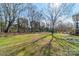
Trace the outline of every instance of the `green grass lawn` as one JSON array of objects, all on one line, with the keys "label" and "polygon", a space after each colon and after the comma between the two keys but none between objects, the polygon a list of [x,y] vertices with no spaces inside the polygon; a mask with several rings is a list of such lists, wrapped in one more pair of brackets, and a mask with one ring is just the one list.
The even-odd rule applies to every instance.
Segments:
[{"label": "green grass lawn", "polygon": [[32,55],[36,56],[35,55],[41,56],[39,55],[46,55],[44,56],[49,55],[62,55],[60,56],[65,55],[79,55],[79,43],[77,42],[78,43],[71,42],[68,40],[66,39],[70,37],[75,38],[75,40],[78,40],[79,38],[78,36],[68,35],[70,34],[64,34],[56,33],[53,35],[53,39],[52,36],[52,34],[50,33],[31,33],[33,34],[29,34],[15,35],[11,35],[4,37],[5,36],[1,37],[0,38],[0,55],[3,55],[8,56],[6,55],[15,56],[26,56],[30,55],[28,56]]}]

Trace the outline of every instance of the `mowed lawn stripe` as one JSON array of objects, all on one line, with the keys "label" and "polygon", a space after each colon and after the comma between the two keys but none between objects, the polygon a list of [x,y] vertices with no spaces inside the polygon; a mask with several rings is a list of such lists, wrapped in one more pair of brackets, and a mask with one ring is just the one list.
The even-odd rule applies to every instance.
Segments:
[{"label": "mowed lawn stripe", "polygon": [[6,46],[16,44],[20,44],[22,42],[27,42],[31,41],[35,39],[37,39],[46,35],[49,35],[47,34],[42,35],[41,33],[39,34],[29,34],[19,35],[8,37],[0,38],[0,48]]}]

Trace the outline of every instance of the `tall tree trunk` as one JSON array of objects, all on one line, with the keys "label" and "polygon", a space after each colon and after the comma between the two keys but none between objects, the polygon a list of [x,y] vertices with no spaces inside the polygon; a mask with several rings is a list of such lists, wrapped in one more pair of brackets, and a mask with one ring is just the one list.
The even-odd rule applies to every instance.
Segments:
[{"label": "tall tree trunk", "polygon": [[0,23],[1,27],[1,33],[3,30],[3,26],[2,17],[1,19],[1,25]]},{"label": "tall tree trunk", "polygon": [[1,22],[1,33],[3,31],[3,27]]},{"label": "tall tree trunk", "polygon": [[14,20],[10,21],[9,21],[8,25],[5,29],[4,32],[7,33],[12,25],[14,21]]},{"label": "tall tree trunk", "polygon": [[9,24],[4,31],[6,34],[8,32],[11,25],[10,22]]},{"label": "tall tree trunk", "polygon": [[17,19],[17,20],[17,32],[20,32],[19,28],[20,30],[19,19]]}]

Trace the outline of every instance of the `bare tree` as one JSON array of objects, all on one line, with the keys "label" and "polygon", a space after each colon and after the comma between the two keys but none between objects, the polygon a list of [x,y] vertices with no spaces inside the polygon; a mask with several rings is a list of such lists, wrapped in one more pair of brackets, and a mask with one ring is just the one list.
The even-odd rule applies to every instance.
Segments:
[{"label": "bare tree", "polygon": [[27,18],[21,17],[19,19],[18,17],[17,26],[17,32],[26,32],[26,29],[28,32],[28,22]]},{"label": "bare tree", "polygon": [[1,9],[0,10],[0,29],[2,33],[3,27],[3,22],[2,18]]},{"label": "bare tree", "polygon": [[[27,15],[29,19],[30,23],[31,23],[32,20],[33,22],[34,18],[34,17],[36,13],[36,8],[37,8],[34,4],[30,3],[28,3],[27,6]],[[31,24],[30,24],[31,30],[31,32],[33,28]]]},{"label": "bare tree", "polygon": [[55,30],[56,32],[65,33],[69,33],[74,32],[74,27],[73,23],[69,22],[64,22],[61,20],[59,20],[55,26]]},{"label": "bare tree", "polygon": [[[49,41],[48,46],[48,55],[51,55],[51,47],[50,47],[52,42],[53,42],[54,35],[53,37],[53,35],[55,31],[55,27],[56,21],[60,18],[58,17],[63,17],[63,16],[67,18],[68,17],[70,16],[72,11],[72,6],[73,8],[74,4],[67,4],[63,3],[59,6],[54,5],[54,3],[50,4],[48,4],[48,9],[47,7],[48,13],[48,15],[46,12],[46,15],[51,22],[51,26],[53,27],[51,27],[52,39]],[[52,47],[53,47],[53,46],[52,45]]]},{"label": "bare tree", "polygon": [[53,2],[52,4],[48,4],[48,16],[47,14],[48,19],[50,19],[52,27],[52,31],[51,31],[53,35],[54,31],[54,26],[59,17],[65,16],[66,18],[70,16],[72,12],[72,7],[73,9],[74,4],[69,4],[65,3],[67,4],[63,3],[59,5],[61,6],[54,6]]},{"label": "bare tree", "polygon": [[[34,24],[35,22],[35,25],[37,21],[38,22],[40,23],[40,21],[42,17],[42,10],[39,10],[36,5],[35,5],[31,3],[29,4],[27,4],[27,14],[29,15],[27,15],[29,18],[31,28],[31,32],[36,32],[32,29],[35,29],[35,26],[31,25]],[[39,28],[40,30],[40,25]],[[31,23],[32,23],[33,24],[31,24]],[[40,24],[38,24],[38,25],[39,25]]]},{"label": "bare tree", "polygon": [[1,4],[2,11],[1,11],[3,15],[3,17],[5,21],[5,27],[4,32],[8,32],[10,28],[19,15],[25,8],[22,7],[22,4],[10,3],[12,4],[8,3],[4,3],[6,4]]}]

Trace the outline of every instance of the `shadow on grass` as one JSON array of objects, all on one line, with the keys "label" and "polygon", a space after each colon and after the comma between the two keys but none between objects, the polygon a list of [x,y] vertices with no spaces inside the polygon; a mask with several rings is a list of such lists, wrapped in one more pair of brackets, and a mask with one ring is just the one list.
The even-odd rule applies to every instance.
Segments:
[{"label": "shadow on grass", "polygon": [[[48,43],[49,44],[44,45],[46,46],[41,47],[40,52],[40,54],[43,53],[43,55],[47,56],[51,56],[52,55],[51,52],[52,54],[52,49],[54,49],[52,45],[53,41],[53,39],[55,39],[58,45],[59,44],[63,50],[62,51],[62,55],[66,55],[67,56],[71,55],[75,55],[75,51],[72,50],[76,49],[72,46],[73,44],[65,39],[59,38],[58,38],[53,35],[52,38]],[[56,52],[54,52],[53,55],[56,55],[54,53]],[[62,45],[63,43],[65,45]],[[62,42],[65,41],[64,43]],[[61,42],[62,44],[60,44]],[[59,52],[59,54],[60,54],[60,53]]]},{"label": "shadow on grass", "polygon": [[51,55],[52,43],[53,39],[54,38],[50,39],[48,43],[46,45],[42,46],[40,50],[40,55],[41,53],[46,56],[51,56]]},{"label": "shadow on grass", "polygon": [[[36,51],[32,52],[31,51],[37,47],[40,47],[36,44],[34,44],[40,40],[42,40],[51,34],[47,34],[49,35],[46,35],[42,37],[31,42],[25,42],[17,46],[21,46],[19,47],[9,54],[10,55],[16,55],[20,52],[24,50],[25,50],[24,56],[25,55],[27,54],[25,53],[30,53],[28,54],[33,55],[37,52]],[[29,46],[33,48],[29,51],[31,52],[27,51],[26,52],[26,47],[28,49]],[[18,48],[23,47],[20,49]]]},{"label": "shadow on grass", "polygon": [[[79,50],[75,47],[78,47],[74,45],[74,43],[67,40],[63,38],[58,38],[54,36],[53,36],[56,40],[60,46],[62,46],[62,48],[64,51],[63,50],[64,54],[66,52],[65,56],[66,55],[68,56],[71,55],[69,56],[73,55],[77,55],[75,54],[77,50],[78,52]],[[64,45],[63,47],[60,43],[63,43],[64,40]]]},{"label": "shadow on grass", "polygon": [[[45,55],[45,56],[51,56],[52,54],[51,53],[52,53],[52,49],[55,49],[53,48],[52,43],[53,43],[53,39],[55,39],[57,43],[60,45],[59,47],[61,46],[61,49],[63,49],[61,53],[62,53],[62,55],[69,56],[69,55],[71,56],[71,55],[76,55],[76,53],[75,53],[76,51],[73,50],[77,48],[74,47],[74,44],[72,42],[70,42],[63,38],[58,38],[56,37],[53,34],[52,39],[50,39],[50,41],[46,45],[42,46],[39,51],[41,52],[39,54],[41,54],[42,53],[42,55]],[[33,41],[34,44],[35,42],[39,41],[41,39]],[[42,39],[48,36],[42,37]],[[56,55],[54,54],[55,52],[53,53],[53,55]],[[78,52],[77,55],[79,55]],[[59,54],[56,54],[59,55],[60,53]],[[61,43],[63,43],[61,44]],[[62,45],[62,44],[64,44]]]},{"label": "shadow on grass", "polygon": [[[28,52],[28,55],[32,56],[37,54],[38,55],[45,55],[45,56],[51,56],[52,54],[53,53],[53,55],[56,55],[52,51],[55,48],[52,46],[52,44],[54,42],[53,39],[56,39],[56,41],[62,48],[64,50],[63,52],[67,52],[67,54],[64,55],[69,55],[70,54],[70,51],[69,51],[71,47],[73,49],[73,47],[70,45],[69,44],[75,45],[70,42],[66,40],[61,38],[57,38],[58,37],[52,36],[52,39],[49,40],[48,43],[45,44],[45,45],[41,46],[37,44],[40,40],[42,40],[48,36],[52,34],[49,34],[42,37],[40,38],[30,42],[24,42],[18,45],[17,45],[18,47],[15,47],[10,49],[11,51],[8,52],[4,52],[4,53],[8,53],[8,55],[12,55],[14,56],[20,53],[21,51],[24,51],[24,54],[23,55],[27,55]],[[63,42],[63,40],[67,42],[63,44],[65,44],[65,46],[63,46],[60,44],[61,43]],[[29,47],[32,47],[29,49]],[[67,43],[69,43],[68,45]],[[64,51],[67,50],[67,51]],[[79,55],[77,54],[77,55]],[[10,47],[9,47],[10,48]],[[12,50],[11,50],[12,49]],[[27,50],[26,49],[27,49]],[[71,51],[72,52],[72,51]],[[37,53],[38,53],[38,54]]]}]

